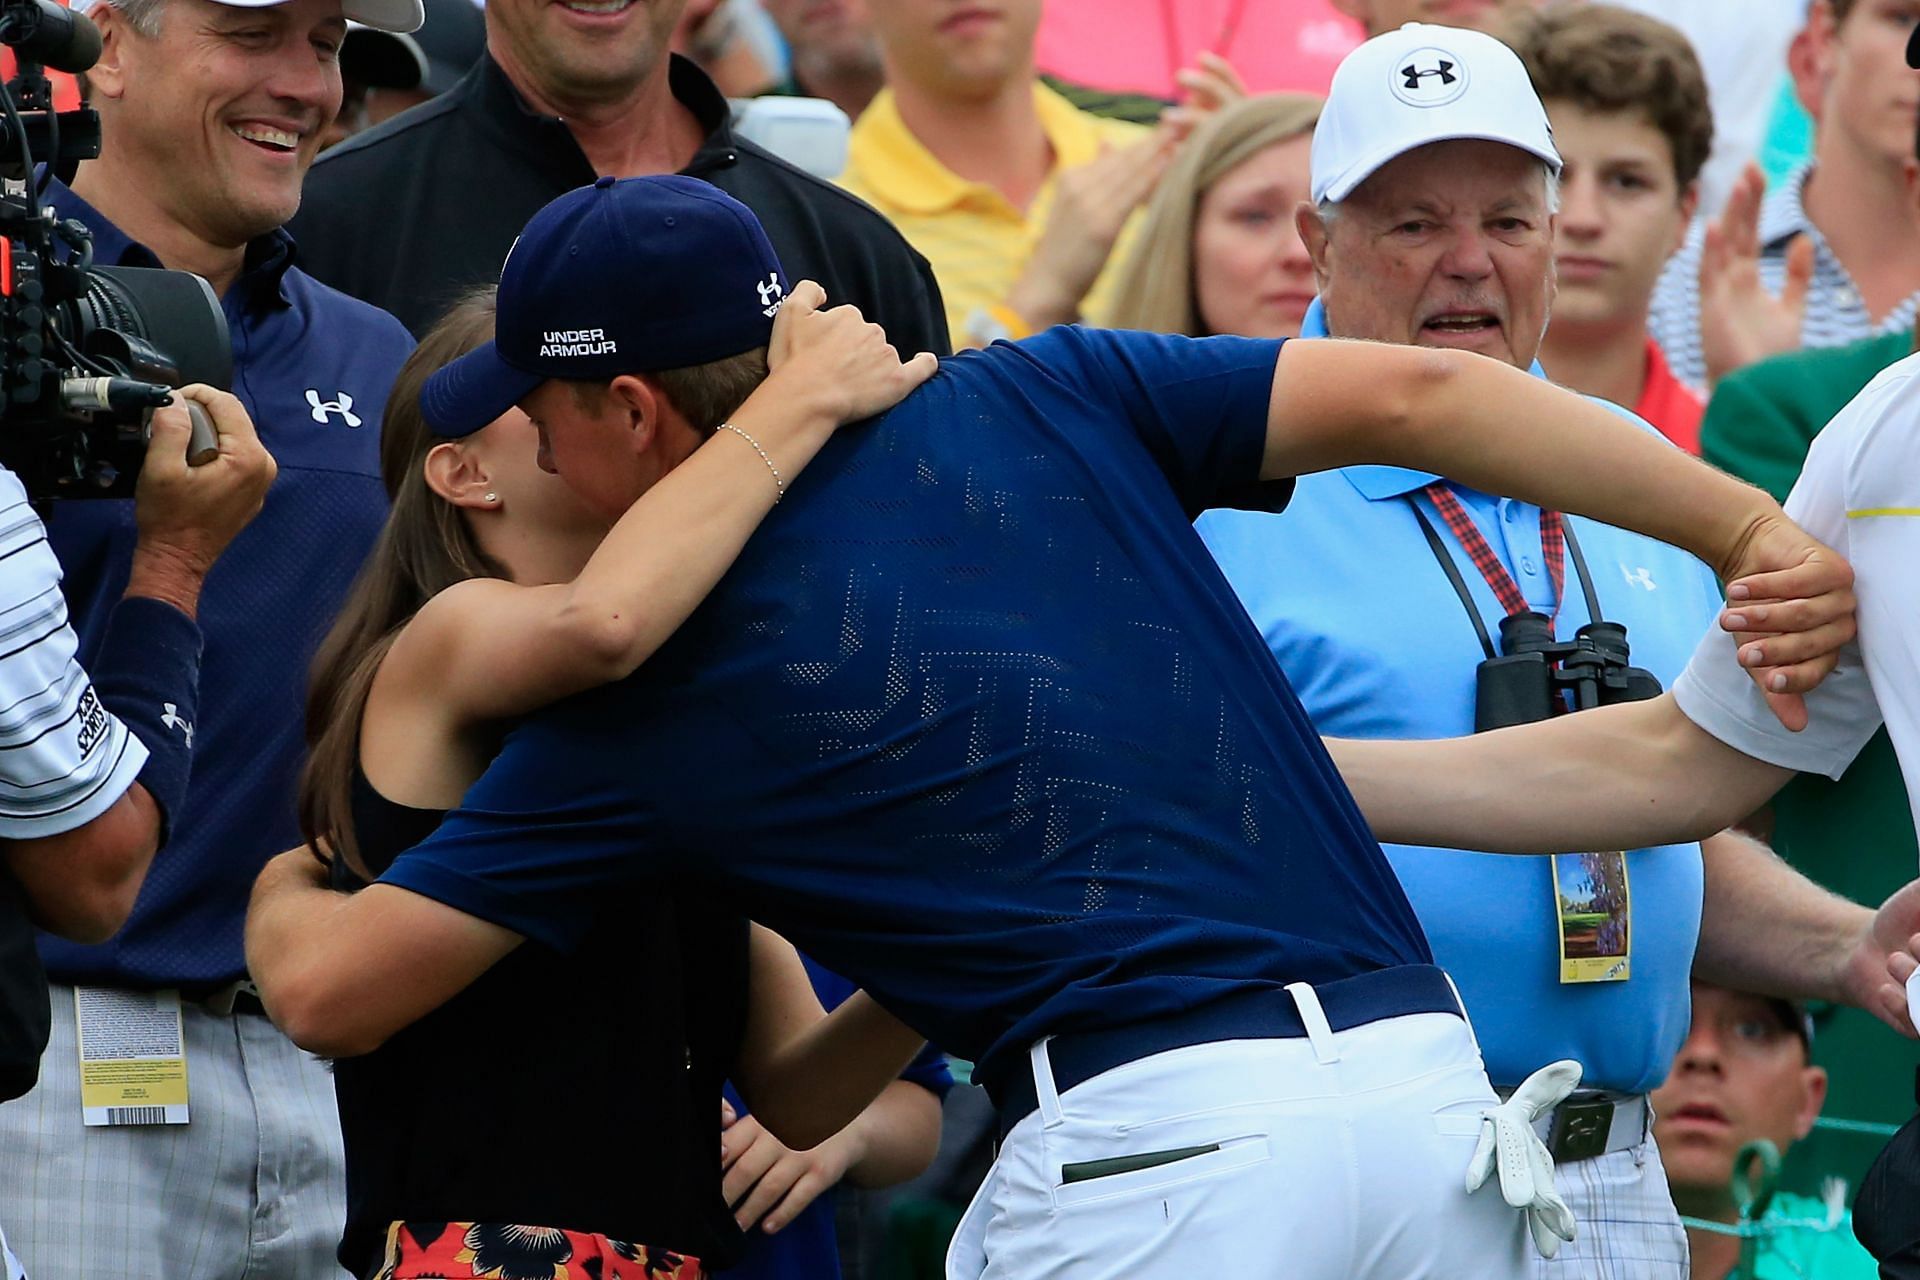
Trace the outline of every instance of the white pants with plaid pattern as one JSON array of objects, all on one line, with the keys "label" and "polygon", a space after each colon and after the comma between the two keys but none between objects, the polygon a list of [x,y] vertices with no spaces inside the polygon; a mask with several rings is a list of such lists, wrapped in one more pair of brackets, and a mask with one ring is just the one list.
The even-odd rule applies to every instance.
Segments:
[{"label": "white pants with plaid pattern", "polygon": [[1590,1159],[1559,1164],[1555,1176],[1556,1187],[1573,1209],[1578,1223],[1577,1239],[1561,1248],[1552,1261],[1535,1257],[1535,1280],[1688,1280],[1690,1267],[1687,1237],[1674,1205],[1656,1145],[1650,1135],[1637,1146]]}]

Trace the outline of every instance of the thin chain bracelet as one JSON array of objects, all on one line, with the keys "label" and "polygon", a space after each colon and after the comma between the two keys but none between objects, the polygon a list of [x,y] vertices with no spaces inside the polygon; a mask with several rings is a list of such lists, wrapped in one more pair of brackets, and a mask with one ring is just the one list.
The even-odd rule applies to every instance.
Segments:
[{"label": "thin chain bracelet", "polygon": [[731,423],[724,422],[719,425],[718,429],[732,432],[750,445],[768,467],[776,486],[775,506],[784,498],[784,482],[780,472],[769,455],[754,437]]}]

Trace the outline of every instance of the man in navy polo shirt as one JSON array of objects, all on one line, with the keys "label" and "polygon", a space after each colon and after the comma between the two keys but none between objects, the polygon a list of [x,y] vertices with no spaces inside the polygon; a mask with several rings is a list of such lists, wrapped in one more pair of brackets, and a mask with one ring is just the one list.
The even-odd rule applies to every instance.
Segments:
[{"label": "man in navy polo shirt", "polygon": [[[1872,992],[1850,963],[1870,933],[1873,912],[1820,890],[1745,836],[1726,832],[1705,842],[1556,858],[1507,858],[1393,844],[1386,850],[1442,965],[1459,983],[1496,1087],[1510,1089],[1555,1060],[1578,1061],[1585,1087],[1540,1122],[1553,1144],[1562,1187],[1583,1229],[1541,1275],[1685,1278],[1689,1252],[1650,1131],[1646,1093],[1662,1081],[1688,1029],[1688,979],[1695,964],[1718,981],[1795,996],[1867,1003]],[[1480,664],[1498,655],[1506,614],[1533,610],[1565,641],[1598,618],[1626,625],[1632,663],[1671,684],[1716,616],[1720,595],[1710,570],[1685,552],[1607,525],[1569,519],[1421,470],[1361,466],[1302,479],[1286,515],[1212,512],[1198,526],[1321,733],[1340,738],[1429,738],[1473,733]],[[1314,139],[1312,196],[1319,207],[1300,218],[1320,279],[1306,334],[1474,350],[1543,376],[1536,359],[1553,294],[1555,152],[1546,114],[1518,56],[1481,33],[1411,23],[1363,44],[1338,69]],[[1742,926],[1755,917],[1778,922],[1764,934]]]},{"label": "man in navy polo shirt", "polygon": [[[1455,995],[1303,712],[1188,522],[1210,502],[1310,468],[1374,459],[1437,468],[1642,526],[1703,551],[1734,579],[1758,565],[1792,565],[1804,592],[1844,588],[1848,573],[1752,492],[1574,396],[1492,361],[1360,344],[1209,340],[1065,329],[955,358],[892,412],[835,438],[790,485],[775,458],[728,429],[703,442],[650,371],[767,342],[763,282],[779,270],[746,208],[681,177],[596,183],[555,201],[529,224],[502,272],[497,340],[435,375],[421,400],[429,423],[449,437],[472,432],[518,401],[541,429],[546,462],[609,520],[695,449],[755,447],[783,499],[708,601],[634,677],[528,717],[440,831],[357,896],[332,895],[303,850],[276,859],[257,884],[248,941],[301,976],[286,1016],[324,1038],[374,1044],[447,998],[526,938],[566,951],[590,919],[669,883],[727,894],[942,1046],[974,1060],[1006,1130],[994,1171],[958,1232],[951,1276],[1519,1277],[1527,1274],[1526,1222],[1506,1202],[1554,1207],[1543,1153],[1513,1109],[1496,1106]],[[1462,1188],[1483,1133],[1509,1153],[1499,1191]],[[1549,451],[1539,422],[1574,422],[1578,437]],[[1769,657],[1795,662],[1821,647],[1783,636]],[[556,334],[599,331],[588,353]]]},{"label": "man in navy polo shirt", "polygon": [[[233,388],[280,467],[262,511],[208,578],[198,614],[205,641],[190,791],[123,931],[101,947],[44,940],[56,1019],[36,1090],[0,1111],[0,1218],[32,1276],[338,1276],[333,1256],[344,1216],[342,1156],[330,1077],[272,1026],[246,991],[241,935],[248,884],[269,856],[297,840],[293,792],[302,750],[306,666],[385,516],[377,446],[385,395],[412,342],[393,318],[317,283],[295,266],[295,246],[279,228],[297,206],[301,180],[341,99],[336,54],[349,18],[399,31],[419,25],[420,0],[297,0],[231,5],[205,0],[120,0],[93,6],[104,50],[89,79],[103,125],[102,156],[81,166],[71,190],[54,182],[48,202],[93,231],[96,262],[191,269],[209,279],[224,305],[235,359]],[[75,1038],[78,1001],[105,1017],[171,1000],[178,991],[188,1096],[186,1108],[121,1106],[112,1118],[145,1120],[164,1110],[169,1123],[84,1125]],[[126,580],[136,529],[131,502],[59,503],[48,521],[84,663],[91,663]]]}]

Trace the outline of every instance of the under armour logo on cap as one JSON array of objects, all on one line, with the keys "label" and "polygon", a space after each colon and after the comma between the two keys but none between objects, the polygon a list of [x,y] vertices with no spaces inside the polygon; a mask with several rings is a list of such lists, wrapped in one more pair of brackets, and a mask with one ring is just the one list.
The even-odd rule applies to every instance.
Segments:
[{"label": "under armour logo on cap", "polygon": [[766,280],[757,283],[756,287],[763,312],[768,317],[775,315],[784,301],[784,294],[778,272],[770,273]]},{"label": "under armour logo on cap", "polygon": [[1392,82],[1394,96],[1410,106],[1423,107],[1443,106],[1458,100],[1467,89],[1468,71],[1455,54],[1435,48],[1421,48],[1397,65]]}]

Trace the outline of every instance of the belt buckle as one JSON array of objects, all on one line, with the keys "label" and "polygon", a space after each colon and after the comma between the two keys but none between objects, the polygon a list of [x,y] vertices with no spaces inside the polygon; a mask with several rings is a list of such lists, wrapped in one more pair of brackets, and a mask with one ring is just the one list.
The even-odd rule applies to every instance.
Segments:
[{"label": "belt buckle", "polygon": [[1548,1148],[1556,1163],[1584,1160],[1605,1154],[1615,1111],[1615,1103],[1605,1099],[1569,1100],[1555,1109],[1550,1130]]}]

